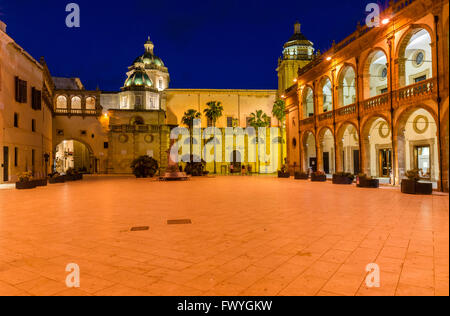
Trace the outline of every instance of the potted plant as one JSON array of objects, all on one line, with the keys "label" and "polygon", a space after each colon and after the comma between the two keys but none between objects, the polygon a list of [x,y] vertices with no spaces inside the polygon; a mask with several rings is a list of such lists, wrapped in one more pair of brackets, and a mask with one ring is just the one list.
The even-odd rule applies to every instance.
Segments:
[{"label": "potted plant", "polygon": [[31,172],[24,172],[18,176],[18,182],[16,182],[16,189],[22,190],[25,189],[32,189],[36,187],[36,183],[33,181],[33,177]]},{"label": "potted plant", "polygon": [[49,182],[50,184],[63,183],[65,182],[65,176],[61,176],[59,173],[55,172],[49,175]]},{"label": "potted plant", "polygon": [[359,174],[357,178],[357,187],[364,188],[379,188],[379,181],[378,179],[374,179],[371,177],[369,177],[365,174]]},{"label": "potted plant", "polygon": [[278,171],[278,178],[290,178],[290,174],[286,165],[284,165],[280,168],[282,169]]},{"label": "potted plant", "polygon": [[153,177],[159,169],[158,163],[154,158],[147,156],[141,156],[134,160],[131,164],[132,171],[136,178],[144,178]]},{"label": "potted plant", "polygon": [[39,187],[47,186],[47,179],[45,178],[43,179],[39,179],[33,180],[38,188]]},{"label": "potted plant", "polygon": [[197,156],[192,155],[188,162],[186,164],[184,171],[187,175],[190,175],[196,177],[208,175],[209,173],[206,169],[206,162],[202,159],[201,159]]},{"label": "potted plant", "polygon": [[295,172],[294,178],[297,180],[308,180],[309,178],[309,174],[304,172]]},{"label": "potted plant", "polygon": [[352,184],[354,180],[354,175],[350,173],[340,172],[339,173],[333,174],[332,184]]},{"label": "potted plant", "polygon": [[327,181],[326,174],[324,172],[320,171],[316,171],[316,172],[311,173],[311,181],[314,182],[325,182]]},{"label": "potted plant", "polygon": [[431,195],[433,190],[432,183],[422,182],[420,182],[419,170],[415,169],[406,172],[406,177],[409,179],[403,179],[401,183],[401,192],[407,194]]}]

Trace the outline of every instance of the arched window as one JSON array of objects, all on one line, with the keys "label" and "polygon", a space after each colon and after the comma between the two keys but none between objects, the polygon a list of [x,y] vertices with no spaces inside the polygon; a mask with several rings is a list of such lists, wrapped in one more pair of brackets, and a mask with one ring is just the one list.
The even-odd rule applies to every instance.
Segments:
[{"label": "arched window", "polygon": [[410,85],[429,79],[433,77],[433,66],[432,68],[433,57],[431,45],[432,38],[426,29],[414,29],[407,34],[400,44],[399,57],[399,84],[401,87]]},{"label": "arched window", "polygon": [[314,108],[313,91],[310,87],[306,87],[304,92],[303,95],[303,118],[305,119],[309,117],[311,117],[315,114],[314,112]]},{"label": "arched window", "polygon": [[326,77],[321,80],[319,93],[321,94],[318,96],[319,102],[319,111],[323,113],[325,113],[333,110],[333,102],[332,87],[330,79]]},{"label": "arched window", "polygon": [[86,109],[91,110],[95,110],[96,106],[96,102],[95,98],[91,97],[87,97],[89,98],[86,98]]},{"label": "arched window", "polygon": [[56,108],[59,109],[66,109],[67,107],[67,98],[64,96],[58,96],[56,102]]},{"label": "arched window", "polygon": [[71,108],[74,109],[81,109],[81,98],[77,96],[75,97],[73,97],[71,101]]},{"label": "arched window", "polygon": [[366,62],[364,69],[364,98],[368,99],[388,92],[388,78],[389,72],[387,66],[387,58],[384,52],[380,50],[376,50],[370,54]]},{"label": "arched window", "polygon": [[339,84],[338,93],[339,103],[339,107],[344,107],[356,103],[356,77],[355,72],[353,67],[349,66],[345,66],[345,67],[342,71],[338,80]]}]

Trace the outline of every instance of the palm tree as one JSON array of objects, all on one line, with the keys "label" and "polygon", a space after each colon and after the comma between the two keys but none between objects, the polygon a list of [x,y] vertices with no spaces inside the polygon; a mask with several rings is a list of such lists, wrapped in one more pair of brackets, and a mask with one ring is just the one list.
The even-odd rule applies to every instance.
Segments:
[{"label": "palm tree", "polygon": [[184,114],[181,120],[181,121],[184,125],[188,126],[190,134],[190,157],[191,163],[193,160],[193,129],[194,121],[201,118],[201,113],[193,109],[188,109]]},{"label": "palm tree", "polygon": [[281,136],[281,163],[284,164],[284,152],[283,154],[284,148],[284,123],[286,119],[286,105],[284,100],[278,100],[274,103],[272,113],[274,117],[278,120],[280,128]]},{"label": "palm tree", "polygon": [[[256,112],[250,114],[250,117],[248,122],[250,126],[254,128],[256,131],[256,144],[258,144],[259,128],[262,128],[260,127],[266,128],[270,126],[270,117],[261,110],[257,110]],[[259,174],[259,162],[258,145],[257,146],[257,159],[256,163],[257,163],[256,169]]]},{"label": "palm tree", "polygon": [[[215,101],[211,101],[207,103],[207,107],[204,111],[205,116],[212,122],[214,128],[215,130],[217,120],[222,116],[224,110],[221,102]],[[215,175],[217,173],[216,166],[216,150],[214,150],[214,171]]]}]

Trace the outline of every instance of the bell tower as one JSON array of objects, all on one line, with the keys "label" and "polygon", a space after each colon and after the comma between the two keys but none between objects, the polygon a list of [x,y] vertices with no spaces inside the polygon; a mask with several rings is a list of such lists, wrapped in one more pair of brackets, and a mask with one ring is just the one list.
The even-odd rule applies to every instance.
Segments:
[{"label": "bell tower", "polygon": [[276,70],[278,74],[278,92],[280,96],[285,93],[283,92],[294,84],[294,80],[297,76],[298,69],[304,67],[311,62],[314,56],[314,50],[313,43],[306,38],[301,32],[301,24],[297,21],[294,26],[294,33],[288,41],[284,45],[282,55],[278,61],[278,66]]}]

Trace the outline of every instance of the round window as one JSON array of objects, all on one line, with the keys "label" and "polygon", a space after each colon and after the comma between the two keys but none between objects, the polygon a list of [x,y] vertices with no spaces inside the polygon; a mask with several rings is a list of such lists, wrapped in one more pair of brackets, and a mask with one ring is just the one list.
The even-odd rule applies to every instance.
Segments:
[{"label": "round window", "polygon": [[418,52],[420,53],[417,53],[415,60],[416,65],[419,66],[423,64],[425,57],[423,52]]},{"label": "round window", "polygon": [[386,79],[388,74],[388,70],[387,68],[383,68],[382,73],[381,71],[381,75],[382,79]]}]

